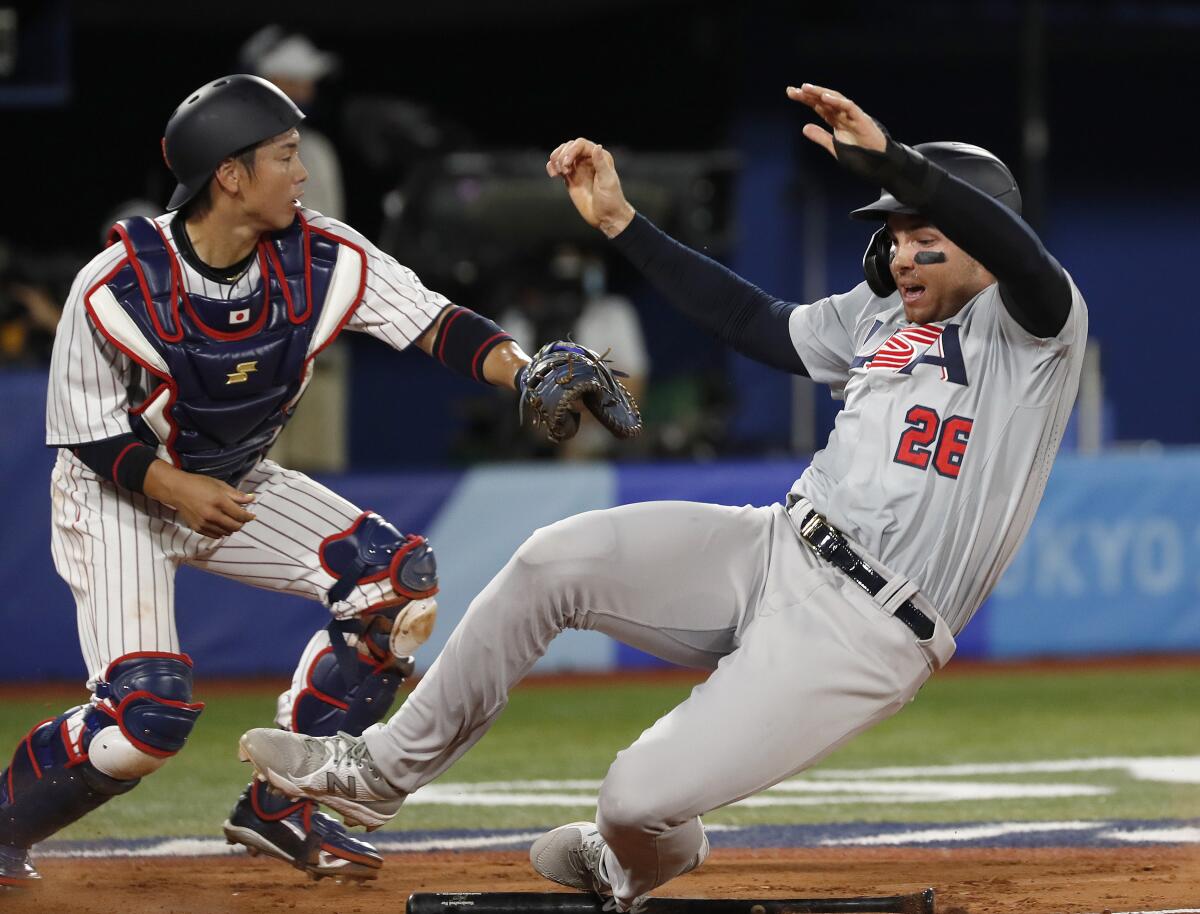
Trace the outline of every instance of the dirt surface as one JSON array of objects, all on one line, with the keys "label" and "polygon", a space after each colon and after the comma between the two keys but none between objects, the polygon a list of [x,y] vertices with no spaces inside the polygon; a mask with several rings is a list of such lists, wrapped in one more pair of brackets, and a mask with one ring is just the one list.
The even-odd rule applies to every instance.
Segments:
[{"label": "dirt surface", "polygon": [[[1200,848],[1156,848],[1119,849],[957,850],[868,849],[715,851],[704,867],[661,888],[660,896],[728,898],[828,897],[905,894],[933,886],[937,892],[936,914],[1081,914],[1095,912],[1162,911],[1200,906]],[[44,879],[36,889],[0,891],[0,912],[70,912],[74,914],[258,914],[372,914],[401,912],[411,892],[500,891],[545,891],[548,885],[531,871],[526,852],[487,852],[390,855],[378,881],[365,887],[311,881],[276,861],[243,857],[216,858],[45,860],[39,863]]]}]

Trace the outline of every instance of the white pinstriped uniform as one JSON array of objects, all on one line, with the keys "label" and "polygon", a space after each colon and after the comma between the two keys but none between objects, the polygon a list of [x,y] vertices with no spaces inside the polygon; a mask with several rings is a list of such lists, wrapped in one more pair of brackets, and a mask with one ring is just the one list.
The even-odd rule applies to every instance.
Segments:
[{"label": "white pinstriped uniform", "polygon": [[[48,395],[46,444],[61,447],[52,475],[52,549],[55,566],[75,595],[79,635],[91,686],[114,658],[135,651],[181,652],[175,625],[173,584],[176,567],[184,563],[259,587],[298,594],[322,601],[335,580],[321,568],[316,553],[322,539],[351,526],[361,509],[304,475],[263,459],[238,487],[257,496],[250,509],[257,517],[235,534],[216,540],[191,531],[170,508],[101,479],[66,448],[129,433],[127,385],[134,379],[135,364],[95,329],[83,303],[84,294],[126,255],[120,243],[100,253],[78,274],[67,301],[53,351]],[[398,350],[406,348],[429,327],[449,301],[423,286],[415,274],[343,223],[306,209],[303,214],[313,227],[330,231],[362,247],[367,256],[367,288],[345,329],[368,333]],[[236,281],[226,284],[207,279],[179,257],[184,284],[190,293],[225,299],[247,295],[260,285],[258,259]],[[394,595],[386,581],[356,588],[344,601],[330,608],[335,616],[346,617]],[[156,219],[178,257],[170,213]]]}]

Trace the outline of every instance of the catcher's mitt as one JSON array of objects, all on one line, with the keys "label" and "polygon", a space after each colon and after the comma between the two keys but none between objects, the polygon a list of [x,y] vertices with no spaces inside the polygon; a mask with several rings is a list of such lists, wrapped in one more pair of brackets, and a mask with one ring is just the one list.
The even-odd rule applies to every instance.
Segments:
[{"label": "catcher's mitt", "polygon": [[520,413],[523,423],[529,416],[534,425],[543,425],[551,441],[560,442],[570,438],[578,431],[581,408],[586,407],[616,438],[632,438],[640,433],[642,425],[639,409],[633,398],[617,378],[624,374],[608,368],[606,357],[571,341],[556,341],[542,346],[520,376]]}]

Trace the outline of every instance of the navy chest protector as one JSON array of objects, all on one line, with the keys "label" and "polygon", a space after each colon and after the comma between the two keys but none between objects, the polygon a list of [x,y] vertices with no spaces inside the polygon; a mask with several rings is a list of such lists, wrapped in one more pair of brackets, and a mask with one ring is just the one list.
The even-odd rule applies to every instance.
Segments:
[{"label": "navy chest protector", "polygon": [[156,221],[140,217],[117,222],[110,238],[125,245],[126,257],[85,295],[85,305],[99,332],[158,381],[141,404],[130,404],[131,431],[177,467],[237,484],[265,454],[292,414],[312,374],[312,359],[335,338],[361,299],[365,287],[366,257],[360,246],[308,224],[299,213],[290,228],[261,238],[256,250],[261,282],[243,298],[210,298],[185,289],[179,262]]}]

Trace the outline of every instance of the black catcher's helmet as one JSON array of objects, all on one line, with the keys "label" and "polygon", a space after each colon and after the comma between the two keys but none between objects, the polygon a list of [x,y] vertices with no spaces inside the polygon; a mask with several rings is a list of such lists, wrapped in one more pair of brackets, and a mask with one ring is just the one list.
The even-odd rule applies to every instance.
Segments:
[{"label": "black catcher's helmet", "polygon": [[240,150],[289,130],[298,125],[305,115],[279,88],[263,79],[245,73],[223,77],[206,84],[190,94],[173,112],[167,123],[162,143],[164,159],[179,183],[168,203],[167,210],[175,210],[192,198],[204,187],[221,161]]}]

